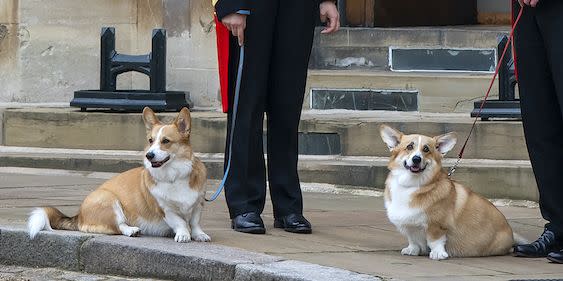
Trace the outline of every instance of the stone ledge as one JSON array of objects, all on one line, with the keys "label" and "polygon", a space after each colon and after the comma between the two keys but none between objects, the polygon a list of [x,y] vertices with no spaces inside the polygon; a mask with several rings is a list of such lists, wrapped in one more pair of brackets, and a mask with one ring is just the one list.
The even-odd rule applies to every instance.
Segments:
[{"label": "stone ledge", "polygon": [[[0,146],[0,166],[7,167],[20,167],[58,169],[118,173],[141,165],[141,152],[128,151],[90,150],[16,147]],[[538,197],[536,185],[530,163],[525,160],[506,160],[464,159],[457,169],[454,179],[467,184],[475,191],[489,198],[502,198],[537,201]],[[387,157],[331,156],[306,156],[300,155],[298,168],[301,181],[305,182],[324,183],[337,185],[373,188],[382,188],[388,173],[387,164]],[[213,179],[221,179],[223,175],[223,154],[197,153],[196,155],[204,162],[208,170],[208,178]],[[456,159],[444,159],[444,168],[451,167]]]},{"label": "stone ledge", "polygon": [[44,267],[57,267],[77,271],[84,271],[92,273],[117,274],[135,277],[143,277],[164,278],[178,280],[281,280],[285,281],[324,280],[381,280],[376,277],[356,273],[341,269],[300,262],[210,243],[176,243],[170,238],[145,237],[133,238],[121,236],[108,236],[66,231],[41,232],[35,240],[30,240],[24,228],[0,226],[0,263]]},{"label": "stone ledge", "polygon": [[[27,108],[25,109],[7,109],[4,113],[4,145],[28,147],[43,147],[96,150],[102,149],[119,150],[142,150],[146,144],[146,133],[140,114],[105,113],[101,111],[83,112],[68,108]],[[459,135],[458,143],[452,152],[458,152],[463,144],[462,140],[469,132],[473,121],[467,113],[459,114],[376,111],[359,112],[343,110],[309,110],[303,112],[299,131],[306,134],[319,133],[339,134],[341,154],[345,156],[388,156],[388,149],[381,139],[379,133],[379,126],[383,123],[396,127],[406,133],[417,133],[429,135],[435,135],[453,131]],[[528,155],[524,140],[521,122],[507,121],[478,122],[471,140],[465,152],[466,158],[483,159],[528,160]],[[207,153],[222,153],[225,147],[226,115],[218,112],[193,111],[192,116],[192,135],[191,140],[195,151]],[[176,113],[157,114],[167,121],[175,117]],[[420,80],[433,85],[442,85],[420,76]],[[363,77],[358,83],[372,80]],[[436,97],[440,102],[443,98]],[[463,87],[451,84],[457,88]]]}]

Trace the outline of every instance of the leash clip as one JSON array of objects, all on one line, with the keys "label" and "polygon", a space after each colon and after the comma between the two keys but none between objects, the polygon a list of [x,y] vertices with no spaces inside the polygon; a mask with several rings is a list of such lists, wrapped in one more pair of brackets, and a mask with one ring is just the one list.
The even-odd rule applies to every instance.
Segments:
[{"label": "leash clip", "polygon": [[450,169],[447,176],[451,179],[451,177],[456,170],[457,166],[460,164],[461,160],[461,158],[458,158],[456,162],[454,164]]}]

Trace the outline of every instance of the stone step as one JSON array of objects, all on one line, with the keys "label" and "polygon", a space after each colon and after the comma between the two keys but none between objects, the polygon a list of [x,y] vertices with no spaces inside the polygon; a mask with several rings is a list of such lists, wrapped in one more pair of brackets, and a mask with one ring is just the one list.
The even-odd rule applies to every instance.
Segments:
[{"label": "stone step", "polygon": [[[325,154],[347,156],[365,156],[388,157],[388,150],[379,135],[379,126],[385,123],[400,129],[406,133],[418,133],[428,135],[437,135],[453,131],[458,134],[458,144],[449,155],[454,158],[470,130],[473,120],[468,114],[459,114],[375,111],[312,110],[303,112],[300,128],[300,154]],[[12,146],[83,149],[128,150],[142,150],[146,144],[145,129],[139,113],[80,112],[79,110],[66,108],[28,108],[26,109],[8,109],[3,112],[3,127],[2,145]],[[471,159],[528,160],[521,122],[517,121],[484,121],[478,123],[465,151],[465,157]],[[192,115],[192,143],[195,151],[205,153],[223,153],[225,144],[226,115],[220,112],[194,111]],[[159,114],[165,121],[174,118],[176,113]]]},{"label": "stone step", "polygon": [[[488,73],[440,72],[400,72],[349,70],[310,70],[305,94],[304,109],[350,109],[354,110],[377,109],[446,113],[456,112],[460,113],[473,111],[475,101],[481,100],[485,94],[493,75]],[[494,83],[489,99],[498,99],[498,78]],[[380,103],[380,107],[369,107],[369,103]],[[390,98],[390,93],[396,95],[396,98]],[[366,90],[372,93],[366,96]]]},{"label": "stone step", "polygon": [[[430,52],[436,51],[436,56],[433,56],[433,62],[438,62],[438,70],[441,64],[447,66],[452,58],[447,52],[441,54],[440,50],[459,51],[467,51],[476,55],[472,60],[460,60],[456,66],[460,70],[474,71],[471,65],[478,61],[490,64],[490,56],[481,56],[480,52],[484,51],[495,52],[500,37],[508,35],[509,26],[447,26],[445,27],[421,27],[399,28],[344,28],[338,33],[326,36],[317,32],[314,41],[310,64],[311,69],[350,69],[386,70],[390,69],[390,56],[393,49],[424,49]],[[422,68],[423,71],[430,68]]]},{"label": "stone step", "polygon": [[[24,167],[58,169],[104,172],[120,172],[142,165],[142,151],[92,150],[45,148],[17,147],[0,146],[0,166],[9,167]],[[538,200],[537,190],[531,167],[528,161],[518,160],[504,160],[464,159],[454,174],[455,179],[470,186],[473,190],[490,198],[501,198],[531,200]],[[323,156],[313,156],[301,155],[299,162],[299,174],[302,182],[326,183],[351,188],[383,188],[387,173],[387,157]],[[197,156],[204,161],[208,170],[209,179],[220,179],[223,174],[223,154],[198,153]],[[456,159],[446,159],[444,163],[445,168],[450,167]]]}]

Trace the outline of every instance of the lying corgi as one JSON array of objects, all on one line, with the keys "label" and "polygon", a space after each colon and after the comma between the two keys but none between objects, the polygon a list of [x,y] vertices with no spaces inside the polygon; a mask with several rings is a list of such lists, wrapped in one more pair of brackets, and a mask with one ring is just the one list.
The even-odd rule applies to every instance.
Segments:
[{"label": "lying corgi", "polygon": [[204,184],[206,180],[206,168],[200,160],[195,157],[190,144],[191,122],[190,112],[184,107],[171,124],[161,124],[152,109],[144,108],[143,118],[147,131],[147,143],[144,160],[144,166],[127,171],[112,178],[86,197],[75,217],[67,217],[58,210],[52,207],[38,208],[32,212],[28,221],[29,238],[34,239],[41,230],[61,229],[104,234],[120,234],[128,236],[146,235],[155,236],[168,236],[174,233],[176,242],[201,241],[210,241],[210,237],[203,231],[199,224],[204,202]]},{"label": "lying corgi", "polygon": [[515,236],[505,217],[492,203],[458,183],[449,179],[441,164],[443,156],[455,146],[457,138],[451,133],[434,137],[419,135],[406,135],[383,124],[380,129],[381,137],[392,152],[388,166],[390,172],[386,180],[385,195],[385,205],[389,219],[408,240],[409,245],[400,252],[404,255],[427,255],[434,260],[441,260],[450,257],[467,257],[501,255],[507,254],[514,244]]}]

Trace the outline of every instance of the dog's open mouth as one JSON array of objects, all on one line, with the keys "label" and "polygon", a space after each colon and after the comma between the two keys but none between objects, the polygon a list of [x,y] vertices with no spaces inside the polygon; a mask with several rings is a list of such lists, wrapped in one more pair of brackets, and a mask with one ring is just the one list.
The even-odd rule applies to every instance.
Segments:
[{"label": "dog's open mouth", "polygon": [[151,165],[153,168],[157,168],[162,166],[163,165],[169,160],[170,160],[170,156],[169,156],[164,159],[165,160],[159,161],[151,161]]},{"label": "dog's open mouth", "polygon": [[420,166],[422,165],[413,165],[411,166],[407,165],[406,160],[404,163],[405,168],[413,173],[420,173],[424,171],[426,167],[426,165],[423,167]]}]

